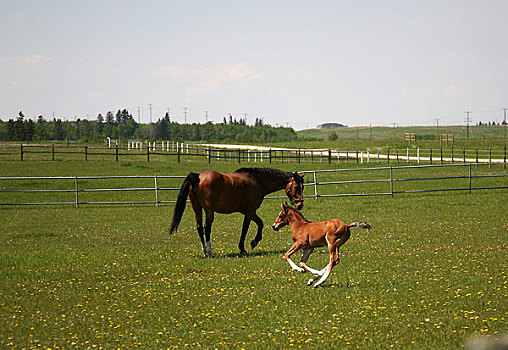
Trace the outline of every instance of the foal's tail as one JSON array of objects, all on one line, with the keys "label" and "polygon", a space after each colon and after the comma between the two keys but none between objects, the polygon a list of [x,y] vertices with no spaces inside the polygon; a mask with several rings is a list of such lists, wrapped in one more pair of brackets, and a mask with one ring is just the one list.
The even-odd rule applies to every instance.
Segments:
[{"label": "foal's tail", "polygon": [[199,185],[199,174],[190,172],[187,176],[184,181],[179,192],[174,210],[172,222],[169,232],[171,234],[176,231],[178,227],[182,217],[184,210],[185,210],[187,197],[189,193],[190,185],[192,185],[194,189],[198,183]]},{"label": "foal's tail", "polygon": [[371,229],[371,225],[365,222],[353,222],[348,225],[348,228],[355,227],[360,227],[366,229]]}]

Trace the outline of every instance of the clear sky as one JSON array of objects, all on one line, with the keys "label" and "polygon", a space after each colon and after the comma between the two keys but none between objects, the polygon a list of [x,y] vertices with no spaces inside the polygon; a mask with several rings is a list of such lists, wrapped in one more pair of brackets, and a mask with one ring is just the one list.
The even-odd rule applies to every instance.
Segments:
[{"label": "clear sky", "polygon": [[273,0],[147,1],[1,0],[0,5],[0,119],[17,118],[20,109],[28,117],[96,119],[98,113],[127,108],[137,120],[150,121],[150,103],[154,122],[169,110],[172,120],[184,122],[184,107],[187,122],[204,122],[208,110],[208,120],[219,122],[229,114],[238,119],[246,116],[249,125],[258,117],[272,125],[289,125],[297,129],[311,128],[322,122],[336,122],[350,125],[432,125],[465,124],[466,111],[472,111],[471,121],[503,121],[503,108],[508,107],[508,0],[427,0],[417,1]]}]

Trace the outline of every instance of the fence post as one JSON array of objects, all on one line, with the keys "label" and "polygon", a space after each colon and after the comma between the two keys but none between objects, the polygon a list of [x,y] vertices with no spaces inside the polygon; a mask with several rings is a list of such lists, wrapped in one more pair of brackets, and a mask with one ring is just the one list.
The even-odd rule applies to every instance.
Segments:
[{"label": "fence post", "polygon": [[388,148],[387,151],[387,161],[389,165],[390,162],[390,148]]},{"label": "fence post", "polygon": [[440,163],[443,164],[443,149],[441,146],[440,151]]},{"label": "fence post", "polygon": [[491,148],[489,148],[489,169],[491,166],[492,159],[491,154]]},{"label": "fence post", "polygon": [[209,146],[207,151],[208,159],[208,163],[211,163],[211,151]]},{"label": "fence post", "polygon": [[432,164],[432,148],[430,148],[430,164]]},{"label": "fence post", "polygon": [[154,178],[155,194],[156,207],[159,207],[158,190],[157,179],[157,175],[155,175]]},{"label": "fence post", "polygon": [[451,163],[454,164],[454,147],[452,144],[451,151]]},{"label": "fence post", "polygon": [[397,164],[399,164],[399,156],[398,147],[396,150],[396,156]]},{"label": "fence post", "polygon": [[394,168],[390,167],[390,193],[392,199],[393,197],[393,193],[394,195],[393,190],[393,169]]},{"label": "fence post", "polygon": [[272,161],[272,150],[270,147],[269,152],[269,162],[271,165]]},{"label": "fence post", "polygon": [[463,162],[466,163],[466,157],[465,146],[463,149]]},{"label": "fence post", "polygon": [[180,159],[181,155],[180,157],[181,153],[180,148],[178,142],[177,143],[177,159],[178,163],[180,163]]},{"label": "fence post", "polygon": [[331,164],[331,151],[332,150],[328,149],[328,163]]},{"label": "fence post", "polygon": [[52,161],[56,160],[55,159],[55,146],[53,143],[52,148]]},{"label": "fence post", "polygon": [[237,151],[238,159],[238,163],[241,163],[241,151],[239,148]]},{"label": "fence post", "polygon": [[85,161],[89,160],[88,159],[88,147],[86,144],[84,148],[85,148]]},{"label": "fence post", "polygon": [[116,162],[118,162],[118,143],[117,145],[116,143],[115,148]]},{"label": "fence post", "polygon": [[79,208],[79,196],[78,181],[78,177],[75,177],[75,184],[76,200],[76,208]]},{"label": "fence post", "polygon": [[471,193],[472,187],[472,170],[471,163],[469,163],[469,193]]},{"label": "fence post", "polygon": [[504,148],[504,157],[503,168],[506,168],[506,145]]},{"label": "fence post", "polygon": [[318,197],[317,179],[316,171],[313,171],[314,179],[314,185],[315,195],[315,199],[319,198]]},{"label": "fence post", "polygon": [[479,153],[477,148],[476,150],[476,163],[478,163],[479,159]]}]

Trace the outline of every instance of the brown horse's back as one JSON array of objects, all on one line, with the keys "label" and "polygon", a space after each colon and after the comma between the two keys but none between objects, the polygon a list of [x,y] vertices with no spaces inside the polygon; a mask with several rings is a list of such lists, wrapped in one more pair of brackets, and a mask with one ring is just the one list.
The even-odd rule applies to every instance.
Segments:
[{"label": "brown horse's back", "polygon": [[248,210],[257,209],[262,202],[263,196],[258,195],[258,191],[254,190],[257,183],[253,177],[248,174],[235,172],[230,174],[222,173],[212,170],[205,170],[199,173],[200,181],[196,194],[202,207],[205,207],[212,211],[225,214],[235,212],[245,213]]}]

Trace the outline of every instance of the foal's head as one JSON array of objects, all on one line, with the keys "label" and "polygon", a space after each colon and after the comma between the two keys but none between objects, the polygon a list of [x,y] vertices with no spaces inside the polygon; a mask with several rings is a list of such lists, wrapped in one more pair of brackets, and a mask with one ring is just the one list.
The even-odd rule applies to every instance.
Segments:
[{"label": "foal's head", "polygon": [[289,221],[297,221],[310,222],[304,218],[302,214],[296,209],[291,207],[286,203],[282,203],[282,209],[272,227],[276,231],[285,226],[291,223]]},{"label": "foal's head", "polygon": [[304,178],[305,172],[301,176],[296,172],[294,172],[286,186],[285,191],[289,199],[291,204],[295,206],[298,210],[302,209],[304,200],[303,198]]}]

